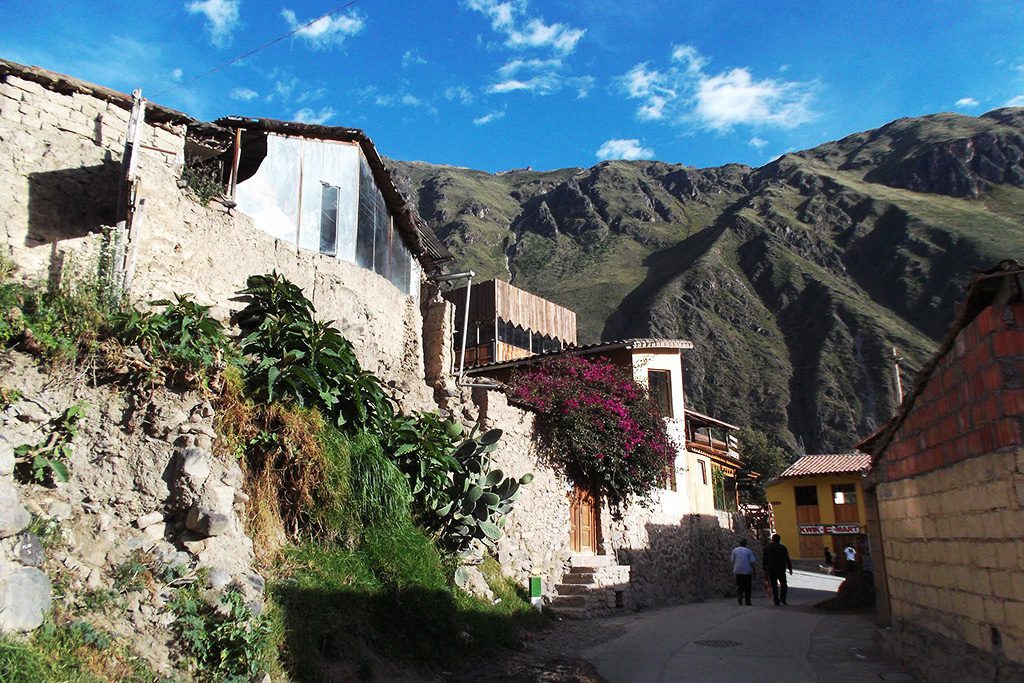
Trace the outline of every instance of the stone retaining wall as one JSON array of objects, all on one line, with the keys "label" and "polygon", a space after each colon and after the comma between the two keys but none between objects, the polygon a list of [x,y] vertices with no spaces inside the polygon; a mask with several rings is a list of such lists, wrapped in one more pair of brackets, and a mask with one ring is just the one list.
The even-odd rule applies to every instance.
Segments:
[{"label": "stone retaining wall", "polygon": [[[363,367],[394,383],[407,409],[430,409],[436,407],[424,380],[420,314],[416,302],[378,275],[337,259],[297,248],[254,229],[249,218],[216,202],[205,208],[177,184],[184,160],[185,132],[183,125],[145,124],[142,137],[139,195],[145,199],[131,296],[139,301],[168,297],[174,293],[193,293],[199,302],[212,305],[222,320],[241,305],[231,300],[249,275],[277,270],[297,283],[314,303],[321,318],[334,320],[353,344]],[[114,103],[81,93],[62,94],[10,74],[0,82],[0,137],[5,145],[0,160],[0,184],[9,192],[0,212],[6,255],[12,258],[25,276],[43,279],[67,270],[89,271],[95,267],[101,227],[114,223],[117,183],[130,112]]]}]

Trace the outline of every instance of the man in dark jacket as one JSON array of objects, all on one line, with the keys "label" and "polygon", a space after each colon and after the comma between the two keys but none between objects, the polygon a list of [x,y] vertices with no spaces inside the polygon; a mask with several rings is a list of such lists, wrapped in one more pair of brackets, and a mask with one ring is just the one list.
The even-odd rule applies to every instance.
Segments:
[{"label": "man in dark jacket", "polygon": [[[787,568],[791,576],[793,572],[788,549],[780,543],[781,538],[779,534],[773,534],[771,543],[763,550],[763,566],[770,582],[775,606],[786,603],[788,587],[785,572]],[[779,588],[781,583],[781,595]]]}]

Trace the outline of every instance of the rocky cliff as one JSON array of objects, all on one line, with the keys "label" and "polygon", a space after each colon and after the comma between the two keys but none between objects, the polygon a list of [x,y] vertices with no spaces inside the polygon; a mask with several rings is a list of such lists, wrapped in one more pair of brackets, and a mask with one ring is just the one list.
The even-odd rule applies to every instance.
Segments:
[{"label": "rocky cliff", "polygon": [[1019,254],[1024,240],[1024,108],[1006,108],[977,117],[943,114],[907,119],[783,157],[757,169],[735,164],[703,170],[653,161],[608,161],[589,168],[536,172],[521,170],[498,174],[418,163],[392,162],[425,219],[462,262],[485,277],[500,277],[578,311],[583,343],[639,335],[684,337],[696,345],[686,358],[687,394],[693,406],[734,422],[766,427],[794,446],[801,440],[809,453],[846,450],[892,413],[894,406],[892,347],[904,357],[904,383],[934,350],[973,269]]}]

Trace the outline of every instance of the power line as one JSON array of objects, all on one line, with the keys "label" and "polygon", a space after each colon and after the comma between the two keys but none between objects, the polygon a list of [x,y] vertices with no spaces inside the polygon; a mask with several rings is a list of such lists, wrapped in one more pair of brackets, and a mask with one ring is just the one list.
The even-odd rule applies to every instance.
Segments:
[{"label": "power line", "polygon": [[249,57],[293,35],[317,22],[340,12],[355,4],[360,0],[352,0],[344,5],[315,18],[278,37],[205,72],[158,93],[153,96],[155,98],[159,97],[199,80],[224,68]]}]

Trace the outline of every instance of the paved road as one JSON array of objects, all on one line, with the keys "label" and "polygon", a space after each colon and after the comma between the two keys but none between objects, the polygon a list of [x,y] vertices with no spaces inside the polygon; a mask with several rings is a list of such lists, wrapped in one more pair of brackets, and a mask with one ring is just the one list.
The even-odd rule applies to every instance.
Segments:
[{"label": "paved road", "polygon": [[881,658],[870,615],[824,613],[811,605],[833,594],[842,579],[798,570],[790,580],[789,606],[776,607],[763,591],[755,590],[753,607],[738,606],[735,600],[723,599],[644,612],[623,620],[625,635],[584,651],[583,655],[609,683],[662,683],[689,682],[813,683],[839,681],[914,681],[911,677]]}]

